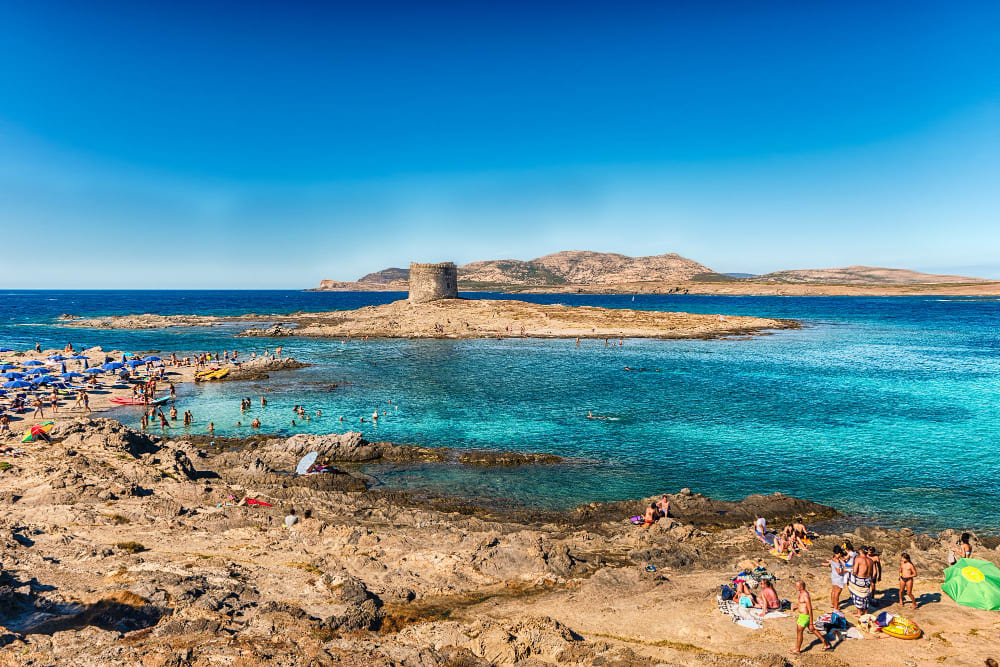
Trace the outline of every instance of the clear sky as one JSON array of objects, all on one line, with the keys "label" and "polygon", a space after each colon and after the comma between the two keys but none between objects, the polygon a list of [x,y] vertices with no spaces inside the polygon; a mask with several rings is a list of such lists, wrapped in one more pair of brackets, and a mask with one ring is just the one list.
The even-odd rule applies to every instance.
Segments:
[{"label": "clear sky", "polygon": [[640,254],[678,252],[720,271],[749,271],[869,264],[1000,277],[1000,4],[993,2],[602,2],[390,3],[0,2],[0,287],[198,287],[297,288],[417,261],[529,258],[568,248]]}]

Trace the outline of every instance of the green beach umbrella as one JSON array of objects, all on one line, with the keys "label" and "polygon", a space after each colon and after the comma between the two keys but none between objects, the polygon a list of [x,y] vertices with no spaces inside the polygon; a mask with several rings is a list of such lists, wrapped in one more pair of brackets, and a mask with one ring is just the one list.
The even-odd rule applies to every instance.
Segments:
[{"label": "green beach umbrella", "polygon": [[1000,610],[1000,568],[988,561],[978,559],[962,558],[945,570],[945,579],[941,589],[960,605],[987,610]]}]

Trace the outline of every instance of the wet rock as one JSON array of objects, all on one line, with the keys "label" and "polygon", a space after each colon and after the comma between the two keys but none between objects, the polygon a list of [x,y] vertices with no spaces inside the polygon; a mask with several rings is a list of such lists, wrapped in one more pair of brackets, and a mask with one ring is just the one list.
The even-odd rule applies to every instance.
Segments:
[{"label": "wet rock", "polygon": [[555,455],[546,454],[524,453],[504,451],[475,450],[461,453],[458,458],[459,462],[466,465],[493,466],[515,466],[531,464],[546,464],[562,462],[562,458]]}]

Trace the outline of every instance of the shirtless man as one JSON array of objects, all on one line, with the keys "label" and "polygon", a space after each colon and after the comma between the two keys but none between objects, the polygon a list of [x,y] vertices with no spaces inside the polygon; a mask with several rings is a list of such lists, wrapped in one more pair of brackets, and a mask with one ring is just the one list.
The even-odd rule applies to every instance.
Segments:
[{"label": "shirtless man", "polygon": [[796,643],[792,653],[795,654],[800,654],[805,629],[808,628],[821,640],[824,646],[824,650],[832,650],[832,646],[820,632],[815,627],[813,623],[813,609],[810,595],[806,589],[806,585],[804,581],[798,580],[795,585],[798,592],[798,598],[796,608],[798,614],[796,622]]},{"label": "shirtless man", "polygon": [[853,566],[848,576],[848,586],[855,608],[855,614],[859,616],[867,612],[870,602],[872,587],[872,577],[874,570],[874,563],[863,549],[855,557]]},{"label": "shirtless man", "polygon": [[792,525],[793,530],[797,544],[800,548],[804,549],[808,548],[805,541],[808,537],[807,530],[803,522],[802,517],[797,517],[795,521]]},{"label": "shirtless man", "polygon": [[659,509],[662,514],[662,517],[665,518],[669,516],[670,502],[666,494],[662,495],[660,500],[657,504],[657,508]]}]

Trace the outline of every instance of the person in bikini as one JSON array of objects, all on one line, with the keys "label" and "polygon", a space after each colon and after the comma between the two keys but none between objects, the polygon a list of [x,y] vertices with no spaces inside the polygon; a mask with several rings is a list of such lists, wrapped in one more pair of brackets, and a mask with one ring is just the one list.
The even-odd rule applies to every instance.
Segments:
[{"label": "person in bikini", "polygon": [[777,594],[770,579],[765,579],[761,581],[761,592],[758,598],[757,607],[761,610],[761,614],[766,614],[772,611],[780,611],[781,605]]},{"label": "person in bikini", "polygon": [[917,608],[915,597],[913,591],[913,583],[916,576],[917,572],[907,553],[902,553],[899,573],[899,600],[900,606],[905,606],[905,598],[907,595],[910,597],[913,609]]},{"label": "person in bikini", "polygon": [[647,529],[656,522],[659,517],[659,511],[655,504],[650,504],[645,513],[642,528]]},{"label": "person in bikini", "polygon": [[821,640],[824,646],[824,650],[832,650],[832,646],[829,642],[815,627],[813,620],[813,609],[811,601],[811,597],[806,588],[805,581],[799,580],[795,585],[798,592],[798,597],[796,607],[797,612],[796,627],[796,643],[792,653],[795,654],[800,654],[805,629],[808,628]]}]

